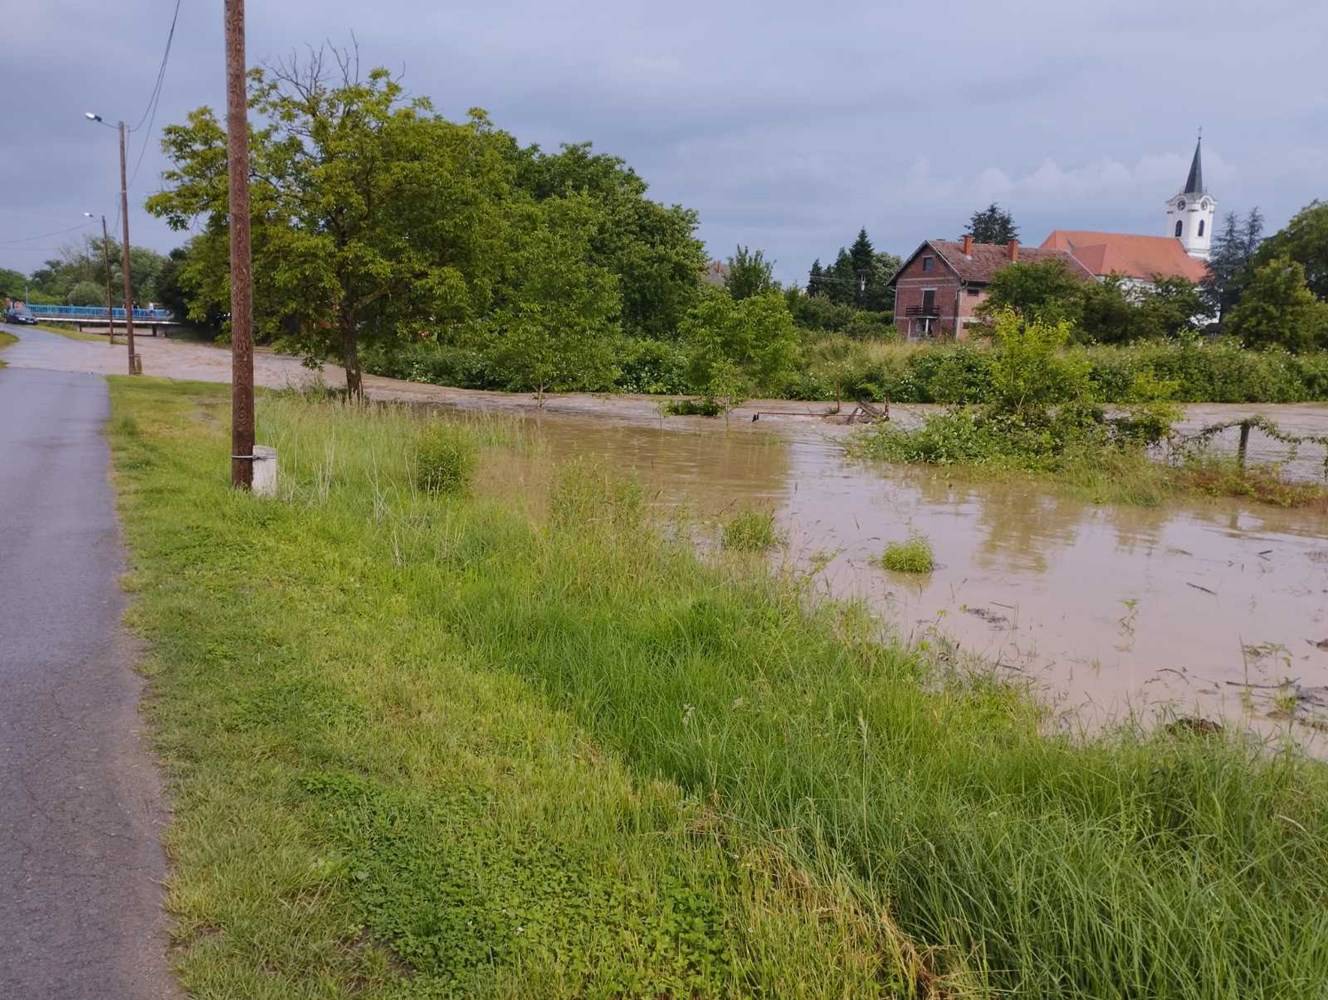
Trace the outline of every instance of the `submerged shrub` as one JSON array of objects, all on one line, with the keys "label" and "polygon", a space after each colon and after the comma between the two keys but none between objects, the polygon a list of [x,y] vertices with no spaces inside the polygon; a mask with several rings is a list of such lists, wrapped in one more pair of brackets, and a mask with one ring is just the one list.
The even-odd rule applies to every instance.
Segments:
[{"label": "submerged shrub", "polygon": [[454,426],[439,425],[430,429],[420,440],[416,457],[416,485],[425,492],[433,494],[461,494],[466,491],[472,478],[475,462],[475,448],[473,442]]},{"label": "submerged shrub", "polygon": [[702,398],[703,399],[686,399],[667,401],[662,408],[664,413],[668,415],[685,416],[698,416],[713,417],[718,416],[725,412],[725,408],[718,400]]},{"label": "submerged shrub", "polygon": [[922,574],[931,572],[935,566],[934,557],[930,544],[924,536],[913,535],[908,540],[887,545],[881,557],[881,563],[884,568],[896,572]]},{"label": "submerged shrub", "polygon": [[773,512],[758,510],[744,510],[737,513],[724,524],[722,536],[722,544],[725,549],[749,552],[763,552],[779,544],[780,537],[775,525]]}]

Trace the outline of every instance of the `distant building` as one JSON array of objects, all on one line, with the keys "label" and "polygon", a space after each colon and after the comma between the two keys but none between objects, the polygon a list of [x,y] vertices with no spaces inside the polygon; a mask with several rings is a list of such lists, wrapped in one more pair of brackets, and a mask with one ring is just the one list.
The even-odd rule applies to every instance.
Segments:
[{"label": "distant building", "polygon": [[1038,249],[1020,248],[1017,242],[1008,245],[974,244],[969,236],[961,241],[930,240],[921,245],[891,280],[896,290],[895,326],[908,339],[943,337],[962,339],[978,305],[986,298],[986,287],[997,272],[1013,263],[1060,259],[1075,274],[1100,281],[1115,275],[1129,288],[1144,289],[1160,278],[1180,278],[1197,284],[1206,277],[1217,201],[1204,187],[1199,140],[1183,189],[1166,202],[1166,234],[1158,236],[1057,229],[1051,232]]},{"label": "distant building", "polygon": [[1087,281],[1094,277],[1067,250],[1051,248],[1024,248],[1016,241],[1006,244],[979,244],[967,235],[961,241],[927,240],[907,259],[891,280],[895,293],[895,326],[907,339],[947,338],[964,339],[966,326],[975,321],[975,309],[985,300],[989,283],[998,272],[1012,263],[1057,260]]},{"label": "distant building", "polygon": [[702,282],[715,287],[724,287],[727,283],[729,269],[725,262],[718,260],[711,260],[701,275]]}]

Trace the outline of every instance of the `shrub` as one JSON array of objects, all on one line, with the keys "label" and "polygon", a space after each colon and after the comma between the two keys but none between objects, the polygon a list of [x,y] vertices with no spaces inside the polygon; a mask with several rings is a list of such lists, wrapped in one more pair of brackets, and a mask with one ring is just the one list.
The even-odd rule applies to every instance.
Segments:
[{"label": "shrub", "polygon": [[905,541],[888,544],[881,557],[881,564],[885,569],[895,572],[923,574],[932,572],[935,566],[933,552],[927,539],[919,535],[914,535]]},{"label": "shrub", "polygon": [[616,387],[619,391],[646,394],[678,394],[687,392],[689,388],[686,376],[686,355],[678,345],[669,342],[641,339],[627,339],[622,344],[618,361],[620,372]]},{"label": "shrub", "polygon": [[721,415],[727,408],[714,399],[682,399],[667,401],[662,408],[663,412],[668,415],[685,416],[698,416],[713,417]]},{"label": "shrub", "polygon": [[775,526],[775,520],[772,512],[759,510],[744,510],[738,512],[724,524],[722,534],[722,544],[724,549],[747,552],[764,552],[780,543],[780,536]]},{"label": "shrub", "polygon": [[423,435],[419,443],[416,456],[416,485],[426,493],[456,495],[465,493],[471,480],[475,463],[475,449],[473,443],[454,426],[439,425],[432,428]]}]

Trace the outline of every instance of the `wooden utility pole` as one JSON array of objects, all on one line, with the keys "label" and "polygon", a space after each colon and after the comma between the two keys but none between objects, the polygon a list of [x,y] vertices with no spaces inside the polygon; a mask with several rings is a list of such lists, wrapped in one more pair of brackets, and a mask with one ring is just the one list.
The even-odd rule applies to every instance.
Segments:
[{"label": "wooden utility pole", "polygon": [[108,343],[113,345],[114,326],[113,321],[113,306],[112,281],[110,259],[110,243],[107,224],[103,213],[101,220],[103,231],[103,254],[106,273],[106,293],[108,313]]},{"label": "wooden utility pole", "polygon": [[231,482],[234,488],[252,490],[255,438],[253,367],[253,315],[249,195],[244,0],[225,0],[224,11],[226,62],[231,302],[232,404]]},{"label": "wooden utility pole", "polygon": [[118,123],[121,189],[122,251],[123,286],[128,362],[128,374],[133,375],[141,372],[135,354],[129,232],[127,188],[126,153],[126,127],[124,121]]}]

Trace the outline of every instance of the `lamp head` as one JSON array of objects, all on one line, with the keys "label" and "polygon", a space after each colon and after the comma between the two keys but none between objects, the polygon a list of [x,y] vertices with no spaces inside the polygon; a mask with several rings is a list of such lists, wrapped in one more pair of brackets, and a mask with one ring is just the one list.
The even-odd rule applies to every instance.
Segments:
[{"label": "lamp head", "polygon": [[85,118],[91,121],[98,122],[102,122],[103,118],[99,115],[92,112],[85,112]]}]

